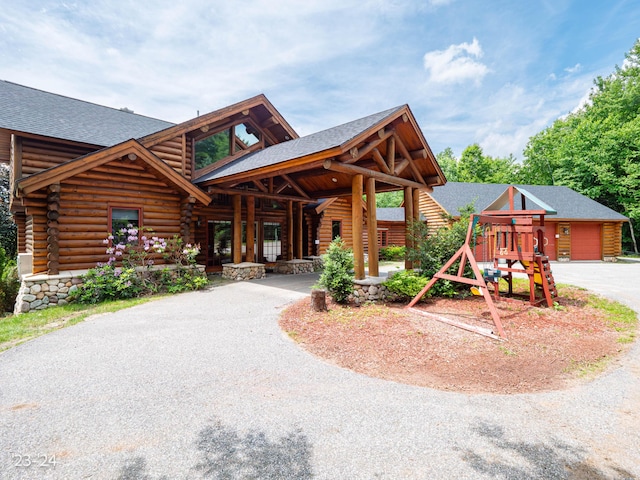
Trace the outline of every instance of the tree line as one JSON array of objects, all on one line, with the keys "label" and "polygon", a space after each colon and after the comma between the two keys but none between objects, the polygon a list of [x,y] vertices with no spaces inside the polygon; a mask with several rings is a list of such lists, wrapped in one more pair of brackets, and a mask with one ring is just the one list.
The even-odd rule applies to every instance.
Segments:
[{"label": "tree line", "polygon": [[[561,118],[529,139],[521,163],[512,155],[503,158],[485,155],[479,144],[469,145],[457,159],[450,147],[435,155],[448,181],[483,183],[513,183],[539,185],[559,185],[566,186],[630,218],[636,232],[640,225],[640,39],[626,54],[622,66],[616,66],[614,72],[607,76],[596,78],[587,102],[577,110]],[[402,198],[386,198],[381,194],[381,206],[399,206]],[[627,227],[625,233],[625,244],[630,246],[630,233]]]}]

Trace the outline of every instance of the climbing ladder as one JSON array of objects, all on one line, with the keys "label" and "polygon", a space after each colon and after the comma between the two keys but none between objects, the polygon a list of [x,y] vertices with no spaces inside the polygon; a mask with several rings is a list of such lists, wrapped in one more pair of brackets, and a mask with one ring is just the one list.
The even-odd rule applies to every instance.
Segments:
[{"label": "climbing ladder", "polygon": [[[558,296],[557,288],[555,282],[551,269],[548,256],[544,255],[538,255],[536,258],[536,266],[539,273],[540,279],[539,285],[542,287],[547,306],[553,307],[553,298],[557,298]],[[534,274],[534,281],[537,280]]]}]

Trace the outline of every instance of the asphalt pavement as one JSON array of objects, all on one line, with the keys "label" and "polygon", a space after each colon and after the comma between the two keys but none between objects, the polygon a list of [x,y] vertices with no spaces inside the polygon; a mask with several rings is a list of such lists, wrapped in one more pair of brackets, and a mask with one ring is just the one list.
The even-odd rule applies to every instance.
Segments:
[{"label": "asphalt pavement", "polygon": [[[291,277],[225,284],[209,290],[173,296],[114,313],[91,317],[82,323],[49,334],[0,354],[0,478],[113,479],[273,478],[364,479],[607,479],[640,478],[640,349],[637,344],[606,373],[586,384],[562,391],[516,395],[470,395],[410,386],[361,375],[320,360],[300,349],[276,324],[281,309],[307,294],[314,276]],[[640,264],[553,263],[556,281],[581,285],[621,301],[640,311]]]}]

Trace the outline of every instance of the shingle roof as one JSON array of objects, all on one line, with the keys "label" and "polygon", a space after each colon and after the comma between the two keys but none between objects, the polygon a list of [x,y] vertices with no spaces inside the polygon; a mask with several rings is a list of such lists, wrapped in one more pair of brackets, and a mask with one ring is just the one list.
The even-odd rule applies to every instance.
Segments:
[{"label": "shingle roof", "polygon": [[[600,220],[623,221],[628,220],[626,217],[603,205],[567,187],[563,186],[515,185],[526,190],[556,210],[557,214],[552,218],[584,220]],[[449,182],[442,186],[435,188],[431,195],[451,216],[460,216],[459,209],[475,201],[475,211],[479,212],[484,209],[495,200],[508,188],[509,184],[490,184]],[[518,207],[520,204],[519,195],[515,200]],[[528,202],[526,208],[536,208]]]},{"label": "shingle roof", "polygon": [[404,222],[404,207],[377,207],[376,210],[376,215],[377,221],[398,221]]},{"label": "shingle roof", "polygon": [[324,151],[344,144],[388,117],[401,110],[405,106],[399,106],[338,126],[303,137],[274,145],[243,157],[220,168],[195,180],[198,183],[228,176],[280,163],[297,158]]},{"label": "shingle roof", "polygon": [[0,128],[85,143],[100,146],[111,146],[133,138],[139,138],[172,126],[172,123],[47,92],[6,81],[0,79]]}]

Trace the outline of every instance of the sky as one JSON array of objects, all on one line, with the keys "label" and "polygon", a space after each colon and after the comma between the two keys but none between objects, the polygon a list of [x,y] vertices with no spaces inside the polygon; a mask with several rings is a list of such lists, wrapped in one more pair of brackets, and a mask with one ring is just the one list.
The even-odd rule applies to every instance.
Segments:
[{"label": "sky", "polygon": [[263,92],[300,135],[305,135],[403,104],[408,104],[435,155],[449,146],[458,157],[467,146],[478,142],[486,155],[520,158],[529,138],[586,102],[595,77],[611,75],[640,35],[640,1],[631,0],[166,0],[0,1],[0,79],[116,108],[127,107],[137,113],[178,123]]}]

